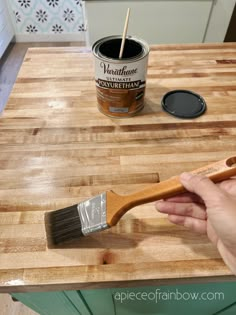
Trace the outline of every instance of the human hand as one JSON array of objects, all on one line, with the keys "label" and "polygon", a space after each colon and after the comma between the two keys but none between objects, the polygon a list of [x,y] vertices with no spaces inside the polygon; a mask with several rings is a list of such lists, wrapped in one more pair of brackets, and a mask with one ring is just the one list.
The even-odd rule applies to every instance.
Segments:
[{"label": "human hand", "polygon": [[230,179],[217,184],[215,184],[205,176],[195,175],[188,173],[183,173],[180,177],[181,182],[188,192],[156,203],[156,207],[159,212],[168,214],[169,221],[175,224],[182,225],[193,230],[193,231],[206,234],[210,240],[217,248],[224,261],[234,274],[236,274],[236,179]]}]

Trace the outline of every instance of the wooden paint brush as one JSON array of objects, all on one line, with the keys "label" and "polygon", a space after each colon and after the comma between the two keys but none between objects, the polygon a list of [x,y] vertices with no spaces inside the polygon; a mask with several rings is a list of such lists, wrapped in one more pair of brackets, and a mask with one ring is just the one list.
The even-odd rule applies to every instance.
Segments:
[{"label": "wooden paint brush", "polygon": [[[75,205],[59,210],[48,212],[46,215],[46,223],[48,236],[53,244],[59,244],[63,242],[85,236],[91,233],[107,229],[115,225],[127,211],[136,206],[161,199],[163,199],[177,195],[186,191],[180,182],[179,177],[173,177],[165,181],[151,185],[147,188],[129,195],[119,195],[112,191],[108,191]],[[205,175],[214,182],[219,182],[236,175],[236,156],[235,156],[206,166],[193,171],[192,173]]]}]

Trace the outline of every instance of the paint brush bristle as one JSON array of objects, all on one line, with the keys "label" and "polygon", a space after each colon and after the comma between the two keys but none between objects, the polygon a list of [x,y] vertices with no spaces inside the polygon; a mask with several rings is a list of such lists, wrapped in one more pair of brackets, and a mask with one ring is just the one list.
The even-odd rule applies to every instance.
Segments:
[{"label": "paint brush bristle", "polygon": [[50,236],[51,242],[55,245],[84,236],[82,232],[81,222],[77,207],[79,205],[74,205],[63,209],[54,211],[47,213],[45,217],[45,221],[47,226],[47,231]]}]

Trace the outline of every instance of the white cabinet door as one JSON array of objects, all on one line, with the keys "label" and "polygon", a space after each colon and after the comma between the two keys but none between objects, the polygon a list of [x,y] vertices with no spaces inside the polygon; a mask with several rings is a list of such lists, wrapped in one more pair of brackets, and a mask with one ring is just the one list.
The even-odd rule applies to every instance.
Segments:
[{"label": "white cabinet door", "polygon": [[4,2],[4,0],[0,0],[0,59],[12,39],[14,35],[13,29],[11,24],[10,17],[8,11],[8,9]]},{"label": "white cabinet door", "polygon": [[93,0],[89,1],[85,1],[85,20],[88,30],[87,44],[92,45],[96,40],[109,35],[122,34],[127,8],[131,7],[131,13],[128,34],[137,36],[146,40],[149,44],[168,43],[184,43],[203,42],[210,15],[213,5],[213,0],[148,0],[144,1],[138,0],[120,1],[116,0],[104,1],[102,0],[98,1]]},{"label": "white cabinet door", "polygon": [[234,8],[236,4],[236,0],[215,0],[212,7],[212,11],[209,19],[209,23],[207,29],[204,42],[223,42],[226,34]]}]

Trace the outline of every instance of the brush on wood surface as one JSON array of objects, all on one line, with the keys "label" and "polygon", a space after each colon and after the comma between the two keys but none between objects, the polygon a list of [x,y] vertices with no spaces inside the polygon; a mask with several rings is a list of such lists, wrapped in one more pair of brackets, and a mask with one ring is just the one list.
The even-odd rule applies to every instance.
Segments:
[{"label": "brush on wood surface", "polygon": [[[147,188],[129,195],[119,195],[110,190],[78,204],[63,209],[52,211],[47,213],[45,218],[47,227],[47,234],[53,244],[60,244],[60,243],[85,236],[91,233],[107,229],[115,225],[127,211],[136,206],[161,199],[164,199],[186,191],[180,182],[179,177],[173,177],[165,181],[151,185]],[[206,166],[193,171],[192,173],[205,175],[214,182],[219,182],[236,175],[236,156],[235,156]]]}]

